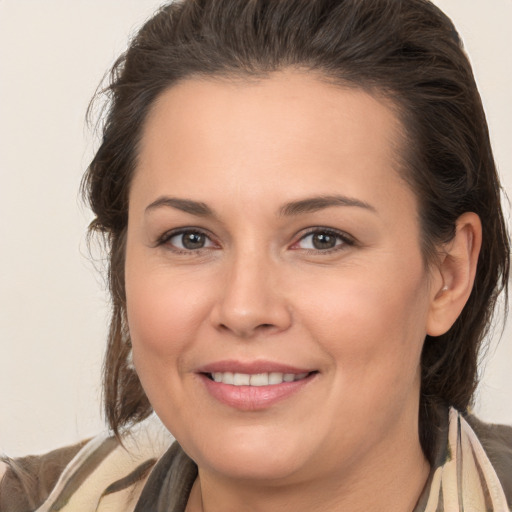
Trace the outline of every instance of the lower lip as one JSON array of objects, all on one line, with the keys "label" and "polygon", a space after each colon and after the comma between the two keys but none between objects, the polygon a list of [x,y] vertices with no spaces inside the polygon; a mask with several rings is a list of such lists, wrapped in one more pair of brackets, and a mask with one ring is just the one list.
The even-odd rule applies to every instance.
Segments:
[{"label": "lower lip", "polygon": [[237,386],[216,382],[205,375],[201,373],[200,377],[210,394],[221,403],[240,410],[247,411],[253,411],[265,409],[279,402],[288,398],[297,393],[310,383],[314,378],[316,374],[310,374],[303,379],[297,381],[265,386]]}]

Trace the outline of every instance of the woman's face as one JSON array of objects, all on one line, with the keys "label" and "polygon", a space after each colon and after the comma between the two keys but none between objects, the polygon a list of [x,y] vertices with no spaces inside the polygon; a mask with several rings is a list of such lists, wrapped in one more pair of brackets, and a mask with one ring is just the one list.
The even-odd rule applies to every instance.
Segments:
[{"label": "woman's face", "polygon": [[285,71],[255,83],[188,79],[160,96],[146,122],[130,197],[126,263],[127,313],[137,371],[154,410],[202,470],[236,478],[304,479],[338,472],[347,474],[372,457],[395,455],[406,442],[419,446],[417,426],[421,347],[429,327],[430,306],[435,290],[422,258],[416,198],[398,174],[399,123],[388,105],[359,90],[338,88],[297,72]]}]

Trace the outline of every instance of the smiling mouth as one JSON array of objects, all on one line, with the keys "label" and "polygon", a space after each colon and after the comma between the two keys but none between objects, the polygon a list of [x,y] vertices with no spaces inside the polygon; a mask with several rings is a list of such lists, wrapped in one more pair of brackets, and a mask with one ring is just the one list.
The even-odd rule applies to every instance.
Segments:
[{"label": "smiling mouth", "polygon": [[216,363],[214,367],[202,368],[199,374],[202,382],[211,397],[225,405],[243,412],[265,410],[282,402],[299,393],[310,386],[315,381],[320,371],[307,371],[273,363],[258,362],[252,363],[226,362]]},{"label": "smiling mouth", "polygon": [[253,374],[229,372],[222,372],[204,373],[211,380],[215,382],[235,386],[248,386],[257,387],[279,385],[285,383],[295,382],[303,380],[316,373],[318,373],[315,371],[295,374],[291,373],[272,372]]}]

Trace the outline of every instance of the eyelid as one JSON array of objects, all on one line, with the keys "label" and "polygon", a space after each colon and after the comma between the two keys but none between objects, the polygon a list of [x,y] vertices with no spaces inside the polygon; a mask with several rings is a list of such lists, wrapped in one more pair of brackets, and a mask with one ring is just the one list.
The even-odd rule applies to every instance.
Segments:
[{"label": "eyelid", "polygon": [[[354,237],[343,231],[331,227],[315,226],[303,231],[297,239],[289,248],[293,250],[300,250],[314,254],[324,254],[341,250],[358,244]],[[184,249],[174,246],[170,246],[169,250],[177,253],[188,254],[197,253],[204,250],[211,250],[213,246],[219,248],[218,243],[208,230],[194,226],[186,226],[170,229],[159,236],[154,245],[155,247],[162,246],[168,243],[171,238],[188,233],[196,233],[204,235],[211,243],[211,246],[194,249]],[[337,237],[342,243],[337,244],[333,247],[328,249],[303,249],[296,246],[307,237],[318,233],[322,233]]]},{"label": "eyelid", "polygon": [[[356,245],[356,241],[354,237],[343,231],[334,228],[317,226],[309,228],[299,236],[296,242],[294,242],[290,248],[293,250],[300,250],[314,254],[324,254],[342,250],[348,247]],[[333,248],[326,249],[307,249],[295,248],[301,241],[310,236],[319,233],[326,234],[337,237],[343,243],[337,244]]]},{"label": "eyelid", "polygon": [[205,229],[193,226],[184,226],[186,227],[174,228],[169,230],[160,235],[156,241],[155,246],[156,247],[162,246],[168,243],[173,237],[189,233],[195,233],[203,235],[212,243],[212,246],[204,247],[196,249],[184,249],[169,245],[169,249],[176,253],[189,254],[197,253],[204,250],[211,250],[213,246],[218,246],[219,245],[214,239],[212,235]]}]

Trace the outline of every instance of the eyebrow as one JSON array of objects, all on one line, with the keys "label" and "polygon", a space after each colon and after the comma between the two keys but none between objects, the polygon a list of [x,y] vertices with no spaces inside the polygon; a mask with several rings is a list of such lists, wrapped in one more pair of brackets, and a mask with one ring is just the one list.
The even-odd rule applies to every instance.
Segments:
[{"label": "eyebrow", "polygon": [[376,213],[376,209],[368,203],[357,199],[339,195],[331,195],[329,196],[322,196],[314,197],[288,203],[281,207],[280,212],[280,216],[294,216],[319,211],[331,207],[338,206],[359,207]]},{"label": "eyebrow", "polygon": [[193,215],[205,217],[213,217],[214,215],[213,210],[204,203],[191,200],[164,196],[157,199],[146,207],[145,211],[146,213],[160,207],[171,207]]},{"label": "eyebrow", "polygon": [[[376,209],[368,203],[357,199],[339,195],[313,197],[287,203],[280,208],[279,213],[280,216],[294,216],[319,211],[330,207],[341,206],[356,207],[365,209],[376,213]],[[147,206],[145,210],[146,213],[161,207],[170,207],[196,216],[205,217],[215,217],[214,211],[205,203],[187,199],[164,196],[157,199]]]}]

